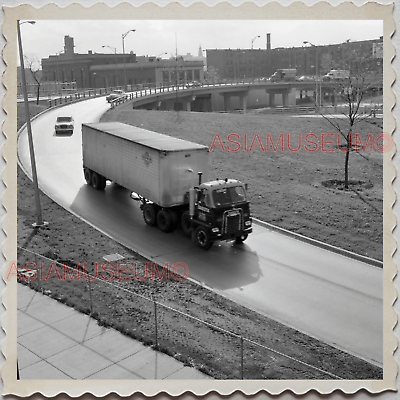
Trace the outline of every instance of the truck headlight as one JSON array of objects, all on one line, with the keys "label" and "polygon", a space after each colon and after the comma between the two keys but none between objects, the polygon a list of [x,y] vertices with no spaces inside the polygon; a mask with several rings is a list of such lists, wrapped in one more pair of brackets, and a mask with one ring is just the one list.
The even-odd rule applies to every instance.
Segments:
[{"label": "truck headlight", "polygon": [[219,228],[218,227],[214,227],[213,229],[212,227],[212,232],[214,233],[218,233],[219,232]]},{"label": "truck headlight", "polygon": [[245,222],[245,226],[251,226],[252,225],[252,221],[250,220],[246,221]]}]

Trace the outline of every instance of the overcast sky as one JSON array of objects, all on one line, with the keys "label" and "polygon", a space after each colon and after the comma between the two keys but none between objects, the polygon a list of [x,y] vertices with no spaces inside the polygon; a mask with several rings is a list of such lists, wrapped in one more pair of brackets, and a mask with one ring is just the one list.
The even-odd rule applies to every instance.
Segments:
[{"label": "overcast sky", "polygon": [[111,49],[102,46],[110,46],[116,48],[118,53],[122,53],[122,35],[131,29],[137,30],[128,34],[125,39],[125,53],[132,51],[138,55],[158,55],[162,53],[168,53],[166,57],[175,54],[176,44],[179,54],[190,53],[197,56],[200,45],[203,50],[219,48],[251,48],[252,39],[256,38],[254,42],[254,48],[266,49],[266,34],[271,32],[271,42],[272,48],[281,47],[295,47],[302,46],[304,40],[319,45],[341,43],[349,39],[353,41],[372,39],[376,39],[383,35],[383,21],[370,20],[344,21],[303,21],[272,21],[264,20],[224,21],[169,20],[95,21],[64,20],[60,21],[37,20],[35,25],[25,24],[21,26],[24,53],[28,55],[34,55],[41,59],[60,52],[64,47],[64,36],[68,35],[74,38],[75,48],[75,53],[86,53],[90,50],[99,53],[111,53]]}]

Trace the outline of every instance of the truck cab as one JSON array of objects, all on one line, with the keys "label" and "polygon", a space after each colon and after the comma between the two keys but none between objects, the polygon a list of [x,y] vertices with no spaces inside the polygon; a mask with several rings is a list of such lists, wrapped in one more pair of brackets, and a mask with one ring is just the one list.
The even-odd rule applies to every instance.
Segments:
[{"label": "truck cab", "polygon": [[245,187],[240,181],[231,179],[217,180],[203,183],[193,189],[193,191],[190,195],[190,213],[193,236],[194,240],[201,248],[206,249],[210,248],[214,241],[227,240],[235,240],[236,243],[242,243],[252,231],[252,220],[250,216],[250,207],[247,199]]}]

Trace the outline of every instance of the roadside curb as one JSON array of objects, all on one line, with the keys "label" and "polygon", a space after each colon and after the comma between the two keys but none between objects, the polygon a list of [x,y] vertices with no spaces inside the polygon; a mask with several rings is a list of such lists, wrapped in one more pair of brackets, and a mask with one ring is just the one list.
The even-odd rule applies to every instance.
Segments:
[{"label": "roadside curb", "polygon": [[343,256],[357,260],[379,268],[383,268],[383,262],[375,259],[360,255],[356,253],[334,246],[302,235],[271,224],[257,219],[253,217],[253,220],[256,224],[268,229],[275,231],[290,237],[320,248],[339,254]]}]

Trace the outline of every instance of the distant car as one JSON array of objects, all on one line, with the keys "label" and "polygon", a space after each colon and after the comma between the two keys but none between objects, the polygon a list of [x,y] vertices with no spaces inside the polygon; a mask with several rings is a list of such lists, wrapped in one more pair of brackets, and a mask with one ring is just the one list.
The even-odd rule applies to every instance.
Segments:
[{"label": "distant car", "polygon": [[56,134],[61,133],[68,133],[73,134],[74,128],[74,119],[70,116],[58,116],[55,125],[55,132]]},{"label": "distant car", "polygon": [[191,81],[193,82],[189,82],[186,86],[187,88],[192,87],[198,87],[202,86],[200,82],[196,81]]},{"label": "distant car", "polygon": [[126,96],[126,93],[124,91],[120,90],[114,90],[113,92],[106,97],[107,102],[109,102],[110,103],[118,98],[125,96]]},{"label": "distant car", "polygon": [[315,81],[315,77],[311,76],[300,76],[302,77],[298,78],[298,81]]}]

